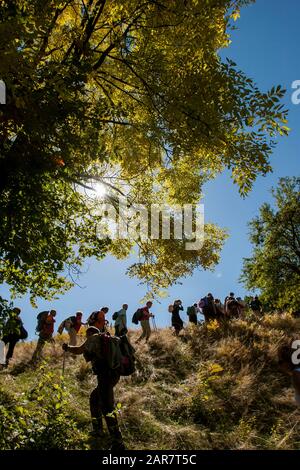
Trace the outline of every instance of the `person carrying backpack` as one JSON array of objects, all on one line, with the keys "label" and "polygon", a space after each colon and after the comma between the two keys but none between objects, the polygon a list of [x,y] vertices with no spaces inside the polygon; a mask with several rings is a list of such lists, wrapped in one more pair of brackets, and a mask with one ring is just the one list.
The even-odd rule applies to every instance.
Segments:
[{"label": "person carrying backpack", "polygon": [[180,300],[176,300],[173,305],[172,316],[171,320],[172,324],[173,329],[174,327],[175,336],[178,336],[180,332],[183,328],[183,322],[180,316],[179,311],[183,311],[184,309],[182,305],[182,301]]},{"label": "person carrying backpack", "polygon": [[205,297],[200,300],[198,305],[201,310],[206,322],[208,322],[217,318],[218,316],[217,310],[215,304],[213,295],[209,292]]},{"label": "person carrying backpack", "polygon": [[146,304],[146,306],[141,309],[141,316],[139,321],[140,321],[142,329],[142,333],[140,337],[138,338],[137,342],[139,342],[143,339],[145,338],[145,340],[147,343],[151,334],[150,319],[151,318],[155,317],[154,316],[150,311],[151,306],[152,307],[153,303],[149,300]]},{"label": "person carrying backpack", "polygon": [[77,342],[77,335],[82,325],[86,324],[82,322],[82,318],[83,312],[79,311],[73,316],[69,317],[63,321],[60,325],[58,329],[58,333],[61,334],[65,328],[69,335],[70,341],[70,345],[75,346],[76,346]]},{"label": "person carrying backpack", "polygon": [[234,294],[232,291],[225,299],[224,303],[225,307],[225,313],[226,317],[231,318],[239,318],[241,311],[239,303],[235,298]]},{"label": "person carrying backpack", "polygon": [[197,304],[198,303],[196,303],[191,306],[187,308],[187,314],[189,318],[189,322],[193,324],[197,325],[198,321],[197,320],[197,314],[199,310]]},{"label": "person carrying backpack", "polygon": [[233,300],[234,299],[235,301],[234,293],[232,292],[230,292],[228,296],[225,297],[224,302],[224,307],[225,315],[228,316],[229,316],[228,303],[229,300]]},{"label": "person carrying backpack", "polygon": [[[62,347],[64,351],[78,355],[83,354],[86,361],[91,361],[93,371],[97,378],[97,387],[91,392],[90,399],[90,409],[92,421],[93,435],[99,437],[103,437],[103,427],[102,416],[104,417],[112,440],[112,445],[111,450],[116,451],[125,449],[121,432],[119,428],[116,415],[112,415],[115,409],[114,398],[114,388],[119,381],[121,373],[120,364],[118,357],[119,350],[117,341],[121,340],[115,337],[111,337],[107,334],[98,332],[100,331],[92,325],[86,332],[86,340],[81,346],[71,346],[64,343]],[[113,354],[108,357],[109,352]]]},{"label": "person carrying backpack", "polygon": [[54,325],[55,321],[56,311],[52,310],[49,312],[45,311],[38,314],[38,322],[36,330],[39,334],[37,345],[32,357],[32,362],[35,362],[41,359],[43,349],[47,341],[48,342],[53,342]]},{"label": "person carrying backpack", "polygon": [[236,300],[238,304],[239,312],[239,318],[244,317],[244,313],[246,308],[246,304],[244,300],[240,297],[237,297]]},{"label": "person carrying backpack", "polygon": [[97,328],[102,332],[104,332],[105,331],[106,323],[105,315],[108,313],[109,309],[108,307],[102,307],[101,311],[96,311],[91,314],[87,321],[87,322],[89,326],[93,326]]},{"label": "person carrying backpack", "polygon": [[262,305],[258,297],[259,296],[254,296],[256,297],[253,297],[251,302],[250,303],[250,307],[254,315],[259,316],[261,313]]},{"label": "person carrying backpack", "polygon": [[14,350],[16,345],[18,341],[27,338],[28,334],[23,325],[23,323],[20,317],[21,309],[16,307],[10,312],[10,313],[7,321],[3,329],[3,335],[2,340],[6,346],[8,343],[8,348],[7,352],[5,356],[5,362],[4,367],[8,367],[10,359],[13,357]]},{"label": "person carrying backpack", "polygon": [[224,306],[221,301],[220,299],[215,298],[214,301],[216,307],[223,315],[224,313]]},{"label": "person carrying backpack", "polygon": [[114,326],[115,328],[115,336],[119,336],[126,335],[128,331],[127,328],[127,318],[126,313],[128,309],[128,304],[123,304],[122,309],[118,311],[113,314],[112,318],[115,322]]}]

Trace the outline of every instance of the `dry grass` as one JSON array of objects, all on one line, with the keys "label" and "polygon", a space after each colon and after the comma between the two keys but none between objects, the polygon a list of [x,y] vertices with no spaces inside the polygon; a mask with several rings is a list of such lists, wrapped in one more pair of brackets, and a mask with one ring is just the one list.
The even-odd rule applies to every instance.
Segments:
[{"label": "dry grass", "polygon": [[[174,337],[169,329],[162,329],[152,335],[148,343],[135,343],[140,332],[130,331],[130,338],[136,348],[137,370],[132,377],[122,378],[116,388],[116,401],[121,403],[120,423],[128,448],[136,449],[300,449],[300,413],[295,407],[290,380],[277,369],[277,350],[282,343],[300,336],[299,321],[288,315],[269,315],[259,321],[237,320],[228,323],[207,325],[185,329],[179,338]],[[69,392],[68,410],[70,415],[75,419],[86,445],[90,446],[88,437],[89,423],[88,396],[95,383],[90,367],[82,359],[69,356],[66,362],[65,385]],[[34,380],[34,370],[22,366],[28,362],[35,347],[35,343],[24,343],[17,346],[14,362],[9,370],[0,374],[0,385],[10,393],[19,394],[28,389]],[[61,343],[68,338],[59,337],[54,344],[46,345],[45,356],[49,361],[49,367],[60,374],[62,365]]]}]

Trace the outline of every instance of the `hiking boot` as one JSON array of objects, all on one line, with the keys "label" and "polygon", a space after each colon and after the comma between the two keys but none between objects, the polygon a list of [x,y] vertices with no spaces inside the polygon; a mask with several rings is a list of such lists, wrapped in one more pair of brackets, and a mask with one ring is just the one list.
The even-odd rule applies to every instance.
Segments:
[{"label": "hiking boot", "polygon": [[105,435],[104,431],[100,429],[92,429],[89,433],[90,436],[94,438],[103,438]]},{"label": "hiking boot", "polygon": [[123,441],[114,441],[111,446],[110,449],[110,451],[115,452],[121,452],[127,450]]},{"label": "hiking boot", "polygon": [[99,437],[104,437],[105,433],[104,434],[103,428],[102,417],[98,417],[100,418],[92,418],[92,429],[90,432],[90,434],[91,436],[101,438]]}]

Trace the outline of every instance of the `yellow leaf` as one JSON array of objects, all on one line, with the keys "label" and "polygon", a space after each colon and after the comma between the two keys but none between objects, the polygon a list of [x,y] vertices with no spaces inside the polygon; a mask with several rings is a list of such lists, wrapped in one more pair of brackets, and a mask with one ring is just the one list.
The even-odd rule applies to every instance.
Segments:
[{"label": "yellow leaf", "polygon": [[238,9],[236,9],[232,14],[231,16],[234,20],[235,22],[240,16],[240,10]]}]

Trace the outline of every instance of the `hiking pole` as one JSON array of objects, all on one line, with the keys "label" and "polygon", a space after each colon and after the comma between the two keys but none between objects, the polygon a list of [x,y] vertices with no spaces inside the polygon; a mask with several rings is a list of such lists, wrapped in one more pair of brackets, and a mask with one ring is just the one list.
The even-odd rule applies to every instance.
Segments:
[{"label": "hiking pole", "polygon": [[155,320],[155,317],[152,317],[153,328],[156,333],[158,331]]},{"label": "hiking pole", "polygon": [[152,317],[152,324],[154,332],[156,333],[155,322],[154,317]]}]

